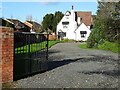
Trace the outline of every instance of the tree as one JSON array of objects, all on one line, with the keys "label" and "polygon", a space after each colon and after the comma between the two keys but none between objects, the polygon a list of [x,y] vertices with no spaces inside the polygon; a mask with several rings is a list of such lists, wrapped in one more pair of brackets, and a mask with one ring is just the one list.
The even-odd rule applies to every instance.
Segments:
[{"label": "tree", "polygon": [[119,2],[115,4],[115,12],[111,13],[113,14],[114,24],[115,22],[114,27],[114,28],[116,31],[116,33],[114,37],[113,36],[114,40],[115,40],[119,41],[117,42],[120,43],[120,30],[119,32],[120,28],[120,0]]},{"label": "tree", "polygon": [[64,15],[62,12],[58,11],[56,12],[54,13],[56,14],[46,14],[43,18],[42,25],[42,29],[45,31],[49,29],[52,31],[50,32],[55,32],[56,30],[57,25],[61,19]]},{"label": "tree", "polygon": [[57,25],[60,21],[64,15],[62,12],[58,11],[56,13],[55,11],[54,20],[54,25],[53,30],[55,33]]},{"label": "tree", "polygon": [[94,26],[94,30],[93,31],[90,35],[87,41],[88,47],[91,47],[96,46],[102,42],[100,41],[106,40],[111,42],[112,40],[112,42],[116,40],[114,39],[118,40],[119,39],[115,37],[119,35],[118,32],[118,31],[120,28],[119,24],[120,26],[120,2],[98,2],[98,7],[97,14]]},{"label": "tree", "polygon": [[53,29],[53,21],[54,15],[52,14],[46,14],[43,18],[42,25],[42,29],[44,29],[44,31],[48,30],[49,29]]}]

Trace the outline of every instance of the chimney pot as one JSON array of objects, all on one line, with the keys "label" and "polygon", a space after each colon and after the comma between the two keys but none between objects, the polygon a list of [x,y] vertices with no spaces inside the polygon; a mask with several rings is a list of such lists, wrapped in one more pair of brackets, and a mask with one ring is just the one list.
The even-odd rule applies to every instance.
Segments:
[{"label": "chimney pot", "polygon": [[72,4],[72,9],[73,11],[74,7]]}]

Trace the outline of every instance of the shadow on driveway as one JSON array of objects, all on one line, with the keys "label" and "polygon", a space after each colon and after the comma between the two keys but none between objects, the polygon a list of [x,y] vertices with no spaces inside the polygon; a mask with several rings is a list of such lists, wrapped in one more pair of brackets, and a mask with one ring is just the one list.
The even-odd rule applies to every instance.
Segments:
[{"label": "shadow on driveway", "polygon": [[83,73],[88,75],[97,74],[109,75],[110,76],[116,77],[120,76],[120,70],[112,70],[104,71],[100,70],[102,71],[88,71],[80,72],[78,73]]},{"label": "shadow on driveway", "polygon": [[77,58],[75,59],[67,59],[59,61],[49,61],[48,64],[48,71],[54,69],[58,67],[72,63],[77,61],[81,59],[84,59],[82,58]]}]

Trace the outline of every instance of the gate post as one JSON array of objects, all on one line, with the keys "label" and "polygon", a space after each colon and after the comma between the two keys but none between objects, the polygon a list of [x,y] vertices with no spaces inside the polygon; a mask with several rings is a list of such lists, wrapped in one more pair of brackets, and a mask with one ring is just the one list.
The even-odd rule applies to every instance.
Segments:
[{"label": "gate post", "polygon": [[47,45],[46,43],[47,50],[47,54],[46,52],[47,55],[46,56],[47,62],[48,60],[48,48],[49,38],[49,34],[47,32]]},{"label": "gate post", "polygon": [[0,74],[1,77],[2,75],[0,83],[12,82],[13,80],[13,63],[14,55],[13,57],[14,53],[14,30],[12,28],[6,27],[0,27],[0,70],[1,68],[0,72],[1,76]]}]

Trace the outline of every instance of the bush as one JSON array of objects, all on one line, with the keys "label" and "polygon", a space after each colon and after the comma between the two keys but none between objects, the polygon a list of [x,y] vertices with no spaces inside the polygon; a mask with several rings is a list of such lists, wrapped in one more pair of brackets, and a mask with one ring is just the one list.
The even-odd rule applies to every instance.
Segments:
[{"label": "bush", "polygon": [[98,44],[102,43],[102,42],[105,38],[106,34],[105,36],[104,27],[106,26],[102,23],[100,23],[104,21],[96,21],[95,25],[89,37],[88,38],[87,43],[87,47],[92,48],[93,47],[97,47],[98,45]]},{"label": "bush", "polygon": [[101,37],[97,32],[99,31],[96,29],[94,29],[91,33],[89,37],[88,36],[87,45],[88,48],[97,47],[99,40],[100,42]]}]

